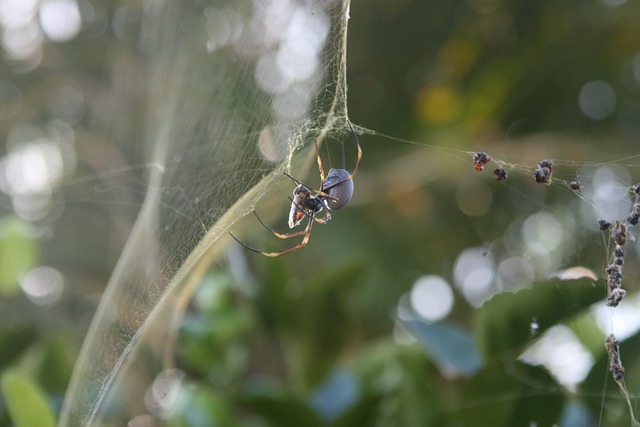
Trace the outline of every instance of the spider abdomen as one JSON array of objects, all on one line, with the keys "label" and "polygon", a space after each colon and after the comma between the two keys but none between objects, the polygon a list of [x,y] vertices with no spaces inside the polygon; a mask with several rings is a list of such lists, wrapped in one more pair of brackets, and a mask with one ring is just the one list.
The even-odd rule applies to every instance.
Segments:
[{"label": "spider abdomen", "polygon": [[322,191],[335,199],[324,198],[325,203],[328,209],[333,210],[337,210],[348,204],[353,194],[354,189],[354,185],[352,177],[350,173],[343,169],[330,169],[330,170],[322,186]]}]

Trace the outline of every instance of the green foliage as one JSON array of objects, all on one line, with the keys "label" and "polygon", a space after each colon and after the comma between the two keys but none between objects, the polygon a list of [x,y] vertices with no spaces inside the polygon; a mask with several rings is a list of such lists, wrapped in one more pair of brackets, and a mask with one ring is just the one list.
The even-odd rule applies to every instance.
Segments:
[{"label": "green foliage", "polygon": [[[278,331],[287,335],[287,350],[296,357],[293,361],[296,377],[301,379],[304,387],[313,387],[323,380],[334,365],[350,336],[349,331],[345,326],[349,325],[349,303],[354,291],[361,282],[363,271],[360,265],[345,265],[317,276],[313,276],[297,285],[301,291],[299,295],[290,296],[283,292],[279,294],[284,298],[279,305],[288,305],[287,318],[282,318],[282,322],[276,325]],[[279,286],[277,278],[270,278],[265,284],[267,291]]]},{"label": "green foliage", "polygon": [[[487,361],[502,357],[506,354],[520,354],[531,340],[532,321],[537,323],[535,333],[543,332],[549,328],[567,319],[576,315],[602,299],[602,290],[589,280],[578,281],[555,281],[535,284],[531,289],[524,289],[514,293],[504,293],[496,296],[475,312],[474,327],[479,346]],[[572,307],[569,312],[566,307]]]},{"label": "green foliage", "polygon": [[27,228],[27,224],[17,217],[11,216],[0,219],[0,295],[7,296],[15,295],[20,290],[19,285],[18,278],[31,268],[35,266],[38,259],[38,249],[36,243],[32,238]]},{"label": "green foliage", "polygon": [[30,327],[24,327],[22,328],[4,328],[0,330],[0,346],[3,350],[0,354],[0,369],[4,369],[17,358],[26,351],[28,347],[32,344],[37,337],[36,331]]},{"label": "green foliage", "polygon": [[9,415],[13,423],[14,427],[55,427],[55,416],[46,395],[38,384],[18,370],[8,370],[3,373],[0,382],[3,397],[6,403]]},{"label": "green foliage", "polygon": [[70,334],[63,332],[59,332],[48,337],[41,344],[42,348],[38,348],[39,365],[37,368],[37,377],[41,386],[50,392],[59,396],[63,395],[67,388],[78,352],[78,344]]},{"label": "green foliage", "polygon": [[257,395],[249,397],[245,403],[255,414],[264,418],[269,424],[274,426],[291,427],[299,426],[302,423],[310,427],[319,427],[324,426],[318,415],[306,404],[299,401],[294,395],[284,396],[277,396],[273,395]]}]

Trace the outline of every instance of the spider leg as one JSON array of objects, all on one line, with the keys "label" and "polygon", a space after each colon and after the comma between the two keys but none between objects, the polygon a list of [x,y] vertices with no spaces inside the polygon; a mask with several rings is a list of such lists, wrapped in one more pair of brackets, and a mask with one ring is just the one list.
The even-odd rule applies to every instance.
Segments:
[{"label": "spider leg", "polygon": [[319,150],[317,139],[314,141],[316,152],[316,157],[319,169],[322,184],[324,182],[325,178],[324,170],[323,169],[322,162]]},{"label": "spider leg", "polygon": [[234,234],[229,231],[229,235],[238,243],[245,248],[251,251],[256,253],[263,254],[263,252],[247,245],[238,239]]},{"label": "spider leg", "polygon": [[311,230],[315,221],[309,220],[308,224],[303,233],[304,237],[302,241],[298,245],[279,251],[270,253],[260,252],[264,255],[270,257],[276,257],[295,251],[304,247],[307,245],[310,238]]},{"label": "spider leg", "polygon": [[[362,150],[360,144],[359,139],[350,121],[347,122],[351,130],[356,143],[357,151],[357,156],[356,161],[353,172],[350,175],[350,176],[343,180],[325,188],[323,188],[324,192],[320,191],[319,194],[326,198],[331,199],[336,199],[329,196],[325,196],[327,191],[347,181],[354,179],[357,173],[360,162],[362,155]],[[294,182],[298,181],[294,179]]]},{"label": "spider leg", "polygon": [[[320,195],[325,198],[332,200],[337,201],[338,199],[329,195],[323,191],[314,189],[307,185],[303,183],[289,174],[285,172],[283,174],[292,180],[295,184],[300,185],[302,185],[318,195]],[[324,177],[322,181],[323,183],[324,181]]]},{"label": "spider leg", "polygon": [[332,217],[329,211],[329,209],[325,209],[325,214],[323,218],[314,218],[314,220],[320,224],[325,224],[330,221]]},{"label": "spider leg", "polygon": [[[254,213],[260,223],[268,230],[277,237],[281,239],[286,239],[302,235],[306,232],[303,230],[291,233],[280,233],[276,231],[267,225],[259,216],[255,210]],[[307,213],[303,211],[305,215],[312,219],[316,219],[314,217]]]},{"label": "spider leg", "polygon": [[350,121],[348,119],[347,122],[354,138],[356,143],[357,151],[357,157],[353,172],[352,173],[350,177],[350,179],[352,179],[356,176],[362,155],[362,150],[361,148],[359,139]]},{"label": "spider leg", "polygon": [[[314,223],[315,222],[310,219],[307,225],[303,231],[298,233],[297,235],[304,235],[303,240],[299,244],[289,248],[280,251],[272,252],[265,252],[251,247],[245,244],[238,239],[230,232],[229,233],[234,240],[247,249],[253,252],[269,257],[277,257],[294,251],[305,247],[308,243],[310,236],[311,230]],[[292,235],[287,237],[293,237]],[[279,237],[278,234],[274,233]]]}]

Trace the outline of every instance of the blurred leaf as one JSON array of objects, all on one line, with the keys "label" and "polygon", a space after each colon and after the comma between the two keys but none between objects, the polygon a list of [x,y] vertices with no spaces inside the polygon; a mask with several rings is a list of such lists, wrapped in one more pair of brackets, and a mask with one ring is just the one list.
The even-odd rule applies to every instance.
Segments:
[{"label": "blurred leaf", "polygon": [[339,370],[334,372],[329,377],[316,391],[311,398],[311,404],[319,415],[327,421],[331,421],[337,418],[351,407],[360,399],[361,391],[358,383],[352,374],[343,370]]},{"label": "blurred leaf", "polygon": [[243,297],[235,294],[230,286],[229,277],[216,271],[216,274],[208,274],[197,289],[193,301],[193,310],[188,311],[182,319],[180,330],[179,343],[176,348],[181,362],[187,364],[190,369],[210,378],[216,378],[216,383],[226,386],[246,369],[248,349],[242,343],[255,327],[256,316],[253,309]]},{"label": "blurred leaf", "polygon": [[[559,386],[555,380],[544,368],[537,366],[531,366],[516,362],[514,366],[514,372],[506,372],[519,379],[513,400],[513,411],[510,415],[510,420],[504,425],[509,426],[527,426],[531,425],[546,426],[554,425],[560,418],[564,404],[565,398],[564,390]],[[480,397],[482,392],[478,390]]]},{"label": "blurred leaf", "polygon": [[283,427],[298,427],[302,426],[309,427],[321,427],[323,424],[317,414],[306,404],[298,400],[293,395],[274,395],[261,394],[251,396],[244,402],[253,412],[262,416],[274,426]]},{"label": "blurred leaf", "polygon": [[14,329],[8,329],[0,331],[0,347],[3,351],[0,351],[0,369],[8,365],[17,357],[21,354],[32,344],[36,337],[36,333],[34,329],[24,327],[26,328]]},{"label": "blurred leaf", "polygon": [[44,393],[31,379],[16,370],[7,371],[2,375],[1,386],[8,410],[15,427],[55,427],[55,417]]},{"label": "blurred leaf", "polygon": [[419,345],[400,346],[389,340],[376,343],[363,351],[353,365],[362,387],[363,399],[351,412],[345,415],[345,419],[352,417],[361,416],[366,419],[366,415],[358,412],[379,399],[379,405],[368,408],[374,412],[375,420],[381,425],[396,425],[406,427],[446,426],[446,398],[439,386],[441,377],[424,355],[424,351]]},{"label": "blurred leaf", "polygon": [[527,426],[531,425],[546,426],[551,426],[557,421],[561,413],[564,397],[560,388],[551,376],[541,367],[533,367],[520,362],[509,362],[504,364],[496,363],[483,369],[469,382],[462,385],[462,393],[459,397],[459,401],[452,409],[461,420],[461,425],[508,426]]},{"label": "blurred leaf", "polygon": [[559,424],[560,427],[579,427],[596,425],[596,422],[588,408],[583,402],[573,401],[567,401],[564,407],[561,420]]},{"label": "blurred leaf", "polygon": [[581,344],[585,346],[592,354],[596,355],[604,352],[604,347],[603,343],[604,339],[603,332],[598,324],[598,320],[591,310],[585,310],[575,317],[568,320],[566,326],[570,328],[579,340]]},{"label": "blurred leaf", "polygon": [[17,217],[5,217],[0,220],[0,295],[8,296],[17,293],[20,289],[18,280],[19,276],[31,268],[36,264],[38,257],[37,247],[35,243],[29,235],[26,224]]},{"label": "blurred leaf", "polygon": [[547,282],[534,284],[530,289],[521,290],[515,293],[503,293],[494,297],[475,312],[474,328],[479,347],[486,359],[501,358],[507,357],[515,359],[526,343],[532,339],[531,324],[535,321],[538,326],[538,332],[542,332],[567,318],[575,315],[599,300],[603,300],[603,291],[601,287],[585,280],[577,281]]},{"label": "blurred leaf", "polygon": [[446,377],[467,376],[473,375],[481,366],[480,355],[471,337],[467,332],[458,327],[444,323],[430,324],[420,319],[399,320],[421,344],[427,353],[438,367],[442,375]]},{"label": "blurred leaf", "polygon": [[[457,400],[452,399],[453,411],[457,412],[462,425],[474,425],[478,420],[482,420],[482,425],[493,426],[508,426],[507,421],[518,396],[513,393],[518,386],[518,380],[506,374],[503,365],[492,365],[484,368],[467,383],[463,384],[460,391],[461,393]],[[503,398],[495,398],[499,395]]]},{"label": "blurred leaf", "polygon": [[259,303],[267,324],[277,332],[284,333],[288,339],[288,343],[293,350],[290,354],[295,358],[294,365],[300,372],[305,385],[312,386],[322,381],[342,348],[351,323],[347,320],[349,293],[362,282],[363,268],[358,264],[348,264],[327,271],[302,283],[291,280],[280,259],[270,260],[264,263],[264,291],[261,295]]},{"label": "blurred leaf", "polygon": [[582,279],[587,279],[595,282],[599,279],[594,272],[590,269],[586,267],[582,266],[575,266],[569,268],[558,271],[552,274],[551,278],[552,277],[562,281],[566,281]]},{"label": "blurred leaf", "polygon": [[42,359],[39,370],[38,377],[46,389],[56,391],[62,393],[65,391],[71,376],[73,368],[79,349],[79,345],[67,334],[59,333],[46,340],[46,346],[42,355]]},{"label": "blurred leaf", "polygon": [[179,408],[177,417],[171,419],[170,425],[173,427],[199,427],[222,426],[229,427],[237,425],[232,414],[231,407],[228,400],[229,396],[223,393],[219,393],[209,388],[196,383],[192,383],[185,387],[181,387],[179,398],[177,404]]},{"label": "blurred leaf", "polygon": [[290,278],[290,272],[286,269],[285,264],[281,258],[262,260],[261,265],[262,269],[259,274],[263,281],[263,291],[258,302],[265,326],[269,329],[280,331],[288,330],[291,323],[292,314],[294,308],[291,299],[291,295],[287,292],[287,288]]},{"label": "blurred leaf", "polygon": [[350,264],[331,270],[323,275],[314,277],[304,284],[305,291],[297,301],[292,301],[292,307],[295,321],[289,322],[289,328],[295,336],[292,344],[296,349],[297,361],[301,370],[301,375],[306,385],[313,386],[323,379],[335,361],[351,333],[350,326],[354,326],[348,320],[348,293],[360,284],[363,273],[362,267],[358,264]]},{"label": "blurred leaf", "polygon": [[379,405],[384,396],[378,395],[370,395],[368,396],[364,396],[350,408],[342,414],[335,421],[331,423],[331,427],[339,427],[362,426],[374,425],[378,415]]}]

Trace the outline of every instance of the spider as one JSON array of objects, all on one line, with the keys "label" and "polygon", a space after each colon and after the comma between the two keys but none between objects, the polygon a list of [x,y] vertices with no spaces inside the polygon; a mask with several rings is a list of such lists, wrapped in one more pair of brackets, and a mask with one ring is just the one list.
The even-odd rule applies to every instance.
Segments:
[{"label": "spider", "polygon": [[[356,144],[357,156],[354,168],[351,173],[346,170],[344,151],[344,145],[342,150],[343,169],[337,169],[331,168],[326,176],[323,168],[318,146],[316,141],[316,155],[321,181],[320,190],[313,189],[290,175],[285,173],[296,185],[293,194],[288,220],[289,227],[293,228],[299,225],[305,217],[309,220],[304,230],[290,233],[280,233],[267,226],[258,215],[255,210],[254,213],[260,223],[275,236],[281,239],[286,239],[303,236],[302,242],[289,248],[274,252],[266,252],[250,247],[238,239],[230,232],[231,237],[248,250],[269,257],[277,257],[297,250],[306,246],[310,238],[313,223],[326,224],[331,218],[331,211],[339,210],[348,204],[353,194],[354,188],[353,180],[357,173],[362,154],[359,139],[350,122],[347,121]],[[318,218],[317,214],[325,210],[323,218]]]}]

